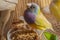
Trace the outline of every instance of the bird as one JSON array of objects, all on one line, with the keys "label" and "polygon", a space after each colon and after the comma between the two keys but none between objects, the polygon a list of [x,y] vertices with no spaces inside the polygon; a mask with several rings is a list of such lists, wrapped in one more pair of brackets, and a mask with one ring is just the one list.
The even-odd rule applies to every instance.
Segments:
[{"label": "bird", "polygon": [[53,15],[57,20],[59,23],[60,19],[60,0],[53,0],[49,7],[50,9],[51,14],[53,14]]},{"label": "bird", "polygon": [[24,10],[24,15],[23,15],[25,20],[29,26],[30,26],[34,29],[42,30],[41,34],[40,32],[40,38],[41,36],[45,30],[50,29],[53,31],[54,31],[52,24],[50,23],[44,15],[42,11],[41,13],[41,10],[38,4],[34,3],[27,3],[27,7],[25,11]]}]

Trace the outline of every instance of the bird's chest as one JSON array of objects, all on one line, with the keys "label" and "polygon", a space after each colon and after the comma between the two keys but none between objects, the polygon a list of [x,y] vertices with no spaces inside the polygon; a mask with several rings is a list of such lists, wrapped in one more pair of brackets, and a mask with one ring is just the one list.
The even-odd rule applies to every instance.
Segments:
[{"label": "bird's chest", "polygon": [[26,22],[30,24],[33,24],[35,21],[35,15],[33,13],[29,12],[28,14],[27,12],[24,16],[26,17],[24,17]]}]

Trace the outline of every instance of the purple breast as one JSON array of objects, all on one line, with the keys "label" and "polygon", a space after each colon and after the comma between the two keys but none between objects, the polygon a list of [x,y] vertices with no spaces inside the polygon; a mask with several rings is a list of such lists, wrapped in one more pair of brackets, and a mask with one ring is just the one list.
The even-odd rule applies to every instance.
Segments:
[{"label": "purple breast", "polygon": [[24,14],[24,18],[27,23],[31,24],[35,22],[35,16],[30,10],[26,10]]}]

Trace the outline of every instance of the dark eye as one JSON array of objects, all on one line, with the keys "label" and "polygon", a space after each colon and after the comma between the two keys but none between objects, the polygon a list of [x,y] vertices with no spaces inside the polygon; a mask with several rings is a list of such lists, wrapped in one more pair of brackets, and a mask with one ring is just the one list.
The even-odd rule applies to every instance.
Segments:
[{"label": "dark eye", "polygon": [[33,6],[31,6],[31,8],[36,8]]},{"label": "dark eye", "polygon": [[35,8],[34,6],[33,8]]}]

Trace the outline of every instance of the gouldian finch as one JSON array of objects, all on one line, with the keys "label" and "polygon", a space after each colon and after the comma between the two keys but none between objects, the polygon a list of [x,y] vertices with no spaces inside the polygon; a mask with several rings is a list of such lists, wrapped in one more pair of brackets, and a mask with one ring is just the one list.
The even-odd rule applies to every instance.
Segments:
[{"label": "gouldian finch", "polygon": [[51,29],[53,31],[52,25],[46,18],[41,11],[39,5],[38,5],[35,3],[28,3],[27,6],[27,8],[24,13],[24,18],[27,23],[33,28],[41,30],[43,30],[42,33],[40,35],[44,32],[43,31],[48,30],[46,29]]},{"label": "gouldian finch", "polygon": [[44,34],[47,40],[58,40],[58,38],[56,34],[48,33],[50,32],[44,32]]},{"label": "gouldian finch", "polygon": [[60,22],[60,0],[53,0],[50,6],[50,10],[53,15],[54,15],[58,22],[59,20]]}]

